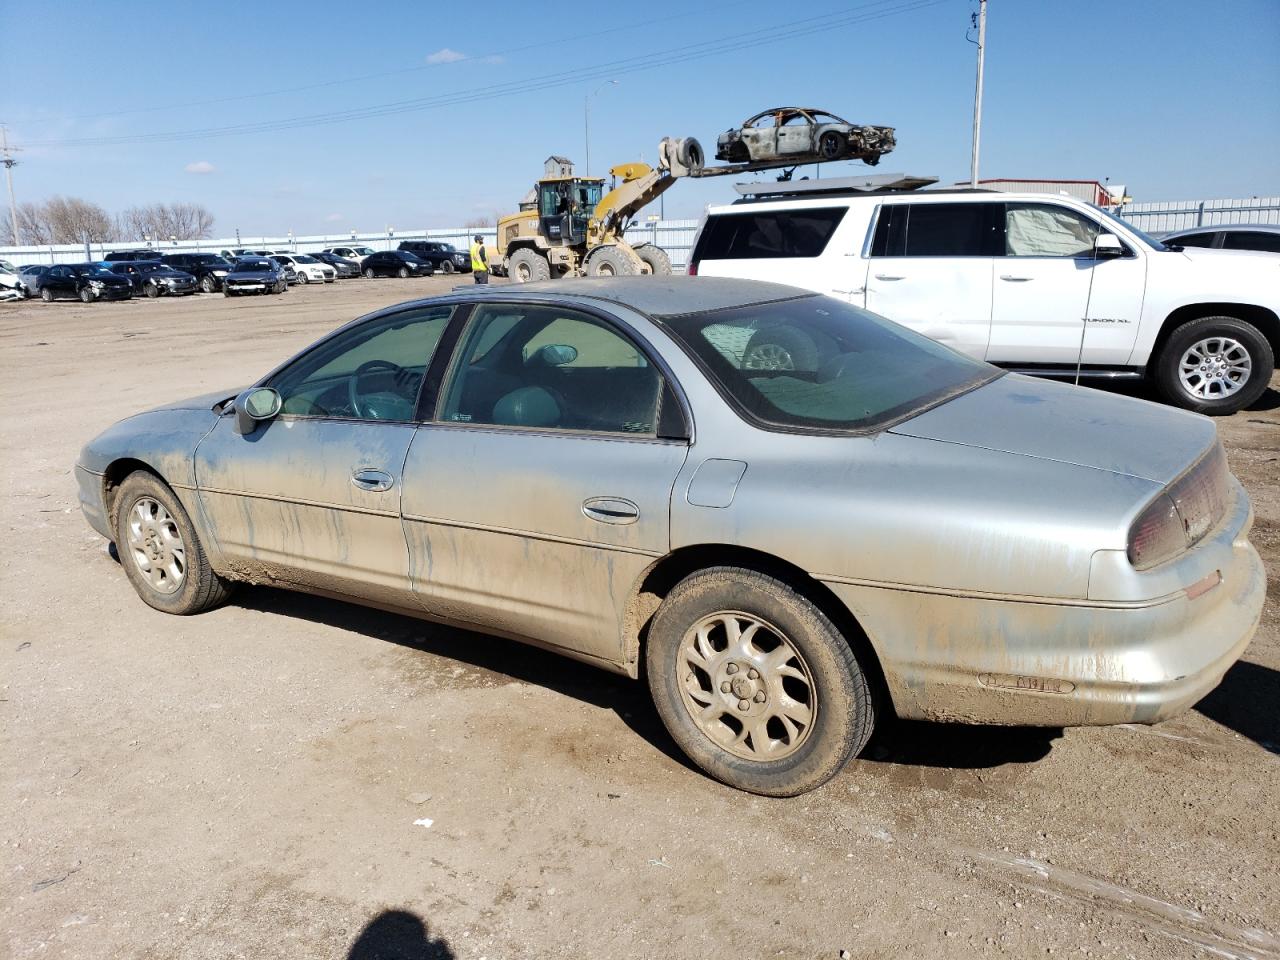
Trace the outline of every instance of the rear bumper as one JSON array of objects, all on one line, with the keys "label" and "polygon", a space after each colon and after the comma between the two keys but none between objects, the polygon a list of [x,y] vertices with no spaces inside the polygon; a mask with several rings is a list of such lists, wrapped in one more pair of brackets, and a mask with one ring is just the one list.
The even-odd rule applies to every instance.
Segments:
[{"label": "rear bumper", "polygon": [[1194,588],[1143,603],[993,599],[828,582],[865,629],[881,663],[897,714],[903,717],[976,723],[1058,726],[1159,722],[1185,711],[1213,689],[1244,652],[1260,620],[1266,590],[1265,569],[1246,535],[1252,518],[1247,501],[1241,498],[1242,513],[1215,538],[1218,582],[1199,595]]}]

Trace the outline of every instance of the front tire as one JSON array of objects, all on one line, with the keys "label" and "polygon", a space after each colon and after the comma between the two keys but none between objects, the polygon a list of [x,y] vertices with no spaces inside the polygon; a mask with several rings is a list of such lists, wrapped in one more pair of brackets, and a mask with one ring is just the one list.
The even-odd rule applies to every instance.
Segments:
[{"label": "front tire", "polygon": [[375,271],[371,268],[366,268],[363,272],[364,277],[367,279],[373,279],[375,276]]},{"label": "front tire", "polygon": [[310,281],[308,275],[305,273],[298,273],[298,282],[304,285],[308,284]]},{"label": "front tire", "polygon": [[718,566],[693,574],[673,588],[654,617],[647,640],[646,662],[649,685],[657,710],[674,740],[702,770],[732,787],[767,796],[794,796],[821,786],[864,748],[874,727],[876,712],[871,686],[848,641],[813,603],[781,581],[756,571]]},{"label": "front tire", "polygon": [[406,279],[410,276],[408,268],[402,266],[397,272],[397,276],[401,279]]},{"label": "front tire", "polygon": [[92,303],[94,300],[94,296],[92,290],[87,287],[80,289],[79,297],[82,302],[86,304]]},{"label": "front tire", "polygon": [[155,609],[177,615],[190,615],[210,609],[224,602],[230,593],[229,585],[214,573],[204,553],[198,536],[183,506],[169,487],[152,474],[139,470],[128,476],[121,485],[115,501],[116,546],[125,572],[141,599]]},{"label": "front tire", "polygon": [[1207,415],[1226,415],[1253,404],[1267,388],[1275,365],[1274,353],[1268,340],[1255,326],[1241,319],[1225,316],[1212,316],[1191,321],[1180,326],[1168,337],[1155,362],[1154,379],[1162,394],[1172,404]]},{"label": "front tire", "polygon": [[202,278],[200,286],[202,291],[209,294],[215,293],[217,289],[217,285],[216,281],[212,275],[206,275]]},{"label": "front tire", "polygon": [[827,131],[819,138],[819,154],[825,162],[838,160],[844,155],[846,144],[845,138],[834,131]]},{"label": "front tire", "polygon": [[441,264],[441,272],[447,275],[455,272],[454,264],[448,260],[444,260]]},{"label": "front tire", "polygon": [[589,277],[635,276],[641,274],[642,262],[638,256],[630,255],[630,252],[616,245],[598,247],[588,257],[586,264],[586,272]]},{"label": "front tire", "polygon": [[635,252],[649,269],[650,274],[657,276],[667,276],[672,274],[672,268],[670,258],[662,248],[650,243],[645,243],[634,246]]},{"label": "front tire", "polygon": [[160,297],[160,289],[154,284],[148,284],[145,288],[145,292],[147,297],[152,299]]}]

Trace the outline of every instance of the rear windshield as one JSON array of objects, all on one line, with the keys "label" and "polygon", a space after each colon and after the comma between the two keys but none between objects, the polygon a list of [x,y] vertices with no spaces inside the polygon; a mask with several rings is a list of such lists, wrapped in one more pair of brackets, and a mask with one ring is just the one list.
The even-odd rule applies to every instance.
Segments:
[{"label": "rear windshield", "polygon": [[721,393],[747,418],[767,427],[816,432],[858,432],[882,427],[1002,376],[1002,372],[862,309],[821,295],[660,319],[662,323],[704,367]]},{"label": "rear windshield", "polygon": [[700,235],[693,256],[694,260],[809,258],[820,256],[846,213],[847,207],[777,211],[753,211],[718,214],[709,217]]}]

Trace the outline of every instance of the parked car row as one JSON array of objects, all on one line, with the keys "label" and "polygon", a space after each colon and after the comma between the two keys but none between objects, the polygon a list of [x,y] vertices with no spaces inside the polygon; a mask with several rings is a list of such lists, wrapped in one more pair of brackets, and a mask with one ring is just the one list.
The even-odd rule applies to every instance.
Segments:
[{"label": "parked car row", "polygon": [[[87,304],[102,299],[126,299],[135,295],[152,297],[223,292],[227,297],[247,293],[283,293],[292,284],[332,283],[339,279],[430,276],[436,272],[453,273],[469,269],[469,255],[460,253],[447,244],[431,243],[418,254],[411,249],[375,251],[367,247],[335,247],[313,254],[242,248],[214,253],[186,253],[162,254],[152,249],[112,251],[100,262],[16,267],[0,260],[0,290],[9,290],[14,297],[39,297],[45,301],[77,297]],[[407,241],[402,246],[421,242]]]}]

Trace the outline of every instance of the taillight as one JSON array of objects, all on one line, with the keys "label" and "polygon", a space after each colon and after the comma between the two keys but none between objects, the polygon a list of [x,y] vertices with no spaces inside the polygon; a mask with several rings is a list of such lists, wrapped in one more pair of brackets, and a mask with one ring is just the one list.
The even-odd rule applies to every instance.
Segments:
[{"label": "taillight", "polygon": [[1147,569],[1172,558],[1194,545],[1218,525],[1226,512],[1229,499],[1229,474],[1224,451],[1219,443],[1214,448],[1148,506],[1130,526],[1128,541],[1128,558],[1136,569]]},{"label": "taillight", "polygon": [[690,261],[687,268],[687,276],[697,276],[698,272],[698,262],[696,261]]}]

